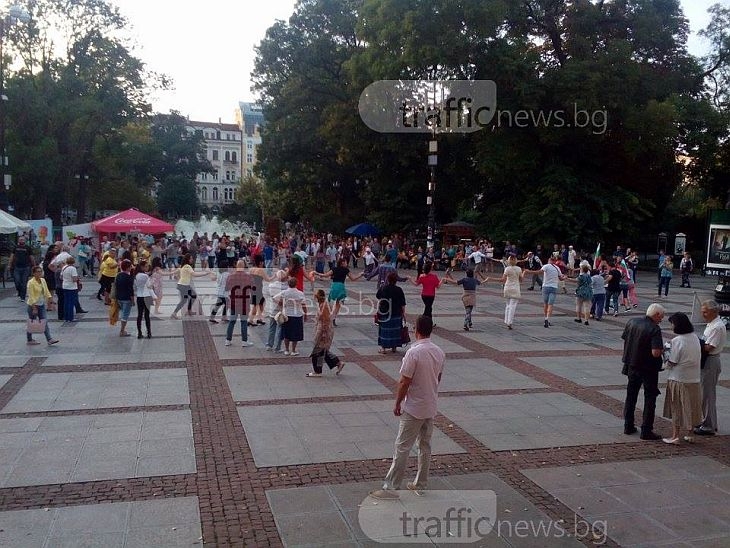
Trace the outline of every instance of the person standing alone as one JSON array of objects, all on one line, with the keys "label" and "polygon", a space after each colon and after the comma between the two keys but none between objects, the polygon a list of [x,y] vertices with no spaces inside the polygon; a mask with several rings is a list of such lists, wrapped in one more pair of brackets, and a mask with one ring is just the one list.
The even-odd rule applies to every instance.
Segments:
[{"label": "person standing alone", "polygon": [[707,324],[703,334],[702,352],[706,354],[706,360],[701,372],[702,414],[703,420],[694,430],[695,434],[706,436],[715,434],[718,429],[716,402],[716,389],[721,371],[721,354],[727,341],[727,331],[723,321],[719,314],[719,304],[713,300],[706,300],[701,305],[701,314]]},{"label": "person standing alone", "polygon": [[430,340],[433,324],[431,317],[421,315],[416,321],[415,341],[403,357],[396,400],[393,412],[395,416],[400,417],[400,423],[392,463],[384,481],[383,488],[369,493],[373,498],[386,500],[399,498],[395,490],[399,490],[406,470],[408,456],[414,443],[418,441],[418,470],[414,481],[406,484],[409,490],[419,491],[427,488],[431,453],[431,440],[433,429],[433,420],[437,413],[438,386],[440,382],[445,360],[445,352]]}]

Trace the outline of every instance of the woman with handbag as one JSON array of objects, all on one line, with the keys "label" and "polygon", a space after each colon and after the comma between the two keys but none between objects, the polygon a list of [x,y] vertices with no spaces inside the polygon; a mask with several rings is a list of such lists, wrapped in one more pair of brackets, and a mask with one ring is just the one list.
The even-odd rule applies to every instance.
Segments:
[{"label": "woman with handbag", "polygon": [[40,265],[32,268],[32,275],[27,284],[27,295],[26,300],[28,316],[27,327],[26,332],[28,345],[36,345],[41,344],[33,339],[33,333],[39,332],[43,332],[49,346],[55,344],[60,341],[51,337],[49,326],[47,322],[46,311],[46,304],[52,302],[52,295],[43,276],[43,269]]},{"label": "woman with handbag", "polygon": [[322,357],[330,369],[337,369],[335,373],[337,376],[341,372],[345,364],[335,355],[330,352],[330,348],[334,334],[334,326],[330,320],[331,316],[329,306],[326,299],[324,290],[318,289],[315,294],[315,298],[317,303],[317,310],[313,341],[313,348],[310,355],[312,362],[313,372],[307,373],[306,377],[313,378],[322,377],[323,366],[321,362]]}]

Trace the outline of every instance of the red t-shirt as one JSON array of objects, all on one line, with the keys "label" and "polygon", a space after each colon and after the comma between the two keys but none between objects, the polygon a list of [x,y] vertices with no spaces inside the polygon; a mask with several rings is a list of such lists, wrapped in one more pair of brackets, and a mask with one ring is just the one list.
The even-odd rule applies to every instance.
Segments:
[{"label": "red t-shirt", "polygon": [[432,273],[428,273],[420,276],[417,280],[416,284],[422,285],[422,289],[421,296],[435,296],[436,288],[440,286],[441,281],[436,275]]}]

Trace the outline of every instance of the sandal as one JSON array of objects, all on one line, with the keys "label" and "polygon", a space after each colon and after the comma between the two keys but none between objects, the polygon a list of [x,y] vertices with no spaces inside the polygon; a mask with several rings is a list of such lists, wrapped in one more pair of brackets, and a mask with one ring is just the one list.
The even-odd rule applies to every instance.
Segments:
[{"label": "sandal", "polygon": [[308,373],[304,376],[311,378],[320,377],[324,376],[320,373],[316,373],[311,372],[309,373]]},{"label": "sandal", "polygon": [[334,373],[338,376],[343,369],[346,363],[341,361],[338,365],[337,367],[337,371]]},{"label": "sandal", "polygon": [[387,352],[387,350],[383,349],[379,349],[378,352],[380,354],[386,354]]}]

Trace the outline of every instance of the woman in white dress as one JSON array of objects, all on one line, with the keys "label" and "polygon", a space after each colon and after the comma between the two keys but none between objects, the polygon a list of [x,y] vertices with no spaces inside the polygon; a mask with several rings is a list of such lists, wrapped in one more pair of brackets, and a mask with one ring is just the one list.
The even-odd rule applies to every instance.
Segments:
[{"label": "woman in white dress", "polygon": [[521,291],[520,286],[524,276],[524,272],[520,267],[516,266],[516,256],[510,255],[505,262],[506,264],[501,281],[504,285],[503,294],[506,300],[504,322],[507,326],[511,331],[518,302],[521,297]]}]

